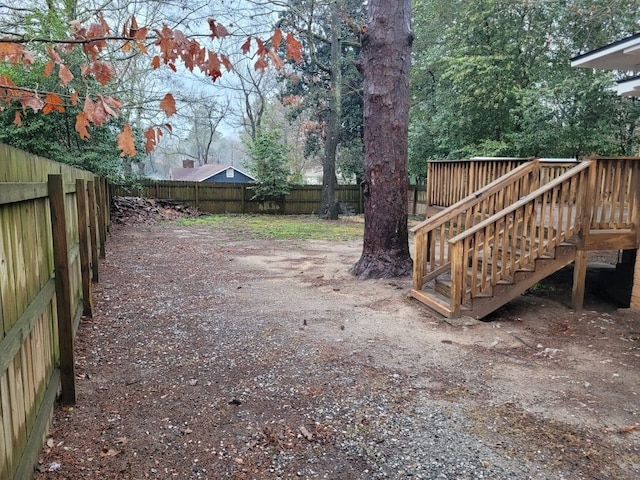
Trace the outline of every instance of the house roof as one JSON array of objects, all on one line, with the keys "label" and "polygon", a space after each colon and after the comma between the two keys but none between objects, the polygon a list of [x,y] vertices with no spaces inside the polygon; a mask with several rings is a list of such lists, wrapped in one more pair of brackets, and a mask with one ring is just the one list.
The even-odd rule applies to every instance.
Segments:
[{"label": "house roof", "polygon": [[640,97],[640,76],[636,76],[631,78],[617,82],[617,86],[612,89],[618,93],[618,95],[623,96],[636,97]]},{"label": "house roof", "polygon": [[636,34],[597,49],[577,56],[571,59],[571,67],[592,68],[602,70],[640,71],[640,34]]},{"label": "house roof", "polygon": [[190,168],[180,168],[174,167],[170,168],[170,178],[174,180],[188,181],[201,182],[215,175],[228,169],[232,169],[254,180],[254,177],[239,169],[233,166],[218,164],[207,164],[200,167]]}]

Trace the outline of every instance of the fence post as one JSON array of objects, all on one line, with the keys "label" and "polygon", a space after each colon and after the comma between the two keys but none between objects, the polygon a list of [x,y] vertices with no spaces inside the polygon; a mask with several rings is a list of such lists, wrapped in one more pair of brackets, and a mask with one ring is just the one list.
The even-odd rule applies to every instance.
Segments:
[{"label": "fence post", "polygon": [[106,232],[110,231],[111,225],[111,213],[110,206],[112,202],[113,198],[112,191],[111,187],[106,177],[101,179],[101,183],[102,181],[104,185],[105,194],[106,198],[105,209],[105,231],[104,242],[106,245]]},{"label": "fence post", "polygon": [[91,261],[89,244],[90,240],[88,229],[88,208],[86,180],[82,179],[76,179],[76,198],[78,217],[79,243],[81,270],[83,300],[83,313],[85,316],[92,317],[93,305],[90,270]]},{"label": "fence post", "polygon": [[67,237],[65,206],[65,195],[62,175],[48,175],[48,184],[52,231],[54,260],[58,333],[62,394],[61,399],[64,404],[68,405],[76,403],[74,352],[73,317],[71,310],[71,292],[69,264],[69,251]]},{"label": "fence post", "polygon": [[96,203],[96,196],[95,191],[96,185],[94,181],[87,181],[88,199],[89,227],[91,254],[91,260],[92,282],[96,284],[99,280],[98,244],[97,220]]},{"label": "fence post", "polygon": [[105,259],[106,223],[106,215],[105,208],[107,208],[108,203],[106,199],[106,192],[104,188],[104,183],[101,179],[96,184],[96,190],[97,194],[96,197],[98,209],[98,227],[97,231],[99,240],[98,244],[99,248],[99,258]]}]

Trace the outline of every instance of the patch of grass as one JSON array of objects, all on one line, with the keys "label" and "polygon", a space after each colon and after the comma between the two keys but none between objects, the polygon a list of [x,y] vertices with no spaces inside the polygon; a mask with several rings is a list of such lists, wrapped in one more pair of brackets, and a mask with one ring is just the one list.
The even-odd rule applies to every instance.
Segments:
[{"label": "patch of grass", "polygon": [[178,221],[183,226],[206,226],[216,229],[223,229],[227,231],[236,231],[240,233],[250,234],[255,238],[284,239],[311,239],[344,241],[362,238],[363,232],[363,223],[340,220],[336,221],[327,221],[314,216],[282,216],[260,215],[211,215],[202,217],[182,219]]}]

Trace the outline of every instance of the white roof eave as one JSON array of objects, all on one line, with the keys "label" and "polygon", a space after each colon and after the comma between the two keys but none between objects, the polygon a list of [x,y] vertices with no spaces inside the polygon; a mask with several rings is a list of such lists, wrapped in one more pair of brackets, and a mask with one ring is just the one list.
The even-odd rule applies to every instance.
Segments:
[{"label": "white roof eave", "polygon": [[640,78],[635,78],[630,80],[619,82],[614,88],[613,86],[611,90],[616,92],[619,96],[636,97],[640,97]]},{"label": "white roof eave", "polygon": [[575,58],[571,62],[571,67],[592,68],[602,70],[640,71],[640,38],[634,37],[626,41],[618,42],[608,47],[602,48]]}]

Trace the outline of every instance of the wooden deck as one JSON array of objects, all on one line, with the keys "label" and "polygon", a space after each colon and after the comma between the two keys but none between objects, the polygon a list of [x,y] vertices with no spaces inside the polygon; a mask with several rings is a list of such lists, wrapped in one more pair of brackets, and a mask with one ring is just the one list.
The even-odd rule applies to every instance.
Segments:
[{"label": "wooden deck", "polygon": [[465,315],[481,318],[522,293],[546,276],[571,263],[575,263],[573,302],[575,308],[580,309],[583,302],[587,252],[593,250],[633,250],[638,248],[639,234],[640,158],[594,158],[559,170],[557,163],[548,165],[538,160],[532,160],[522,164],[413,228],[415,239],[414,277],[412,296],[449,318]]}]

